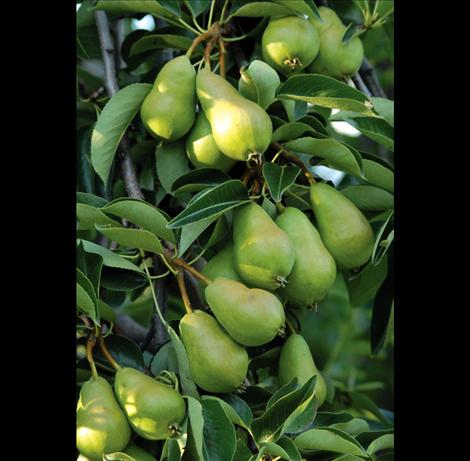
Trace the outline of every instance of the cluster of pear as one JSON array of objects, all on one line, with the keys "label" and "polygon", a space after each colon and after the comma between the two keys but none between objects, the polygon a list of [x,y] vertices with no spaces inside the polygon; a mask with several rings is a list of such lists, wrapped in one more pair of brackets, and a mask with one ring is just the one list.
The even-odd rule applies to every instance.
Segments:
[{"label": "cluster of pear", "polygon": [[319,9],[321,21],[313,17],[307,19],[295,16],[273,18],[265,30],[262,37],[262,51],[264,60],[281,73],[288,75],[305,69],[307,72],[324,74],[338,79],[350,76],[357,72],[363,59],[363,48],[361,40],[357,36],[345,44],[342,41],[346,28],[334,10],[322,5]]},{"label": "cluster of pear", "polygon": [[177,431],[186,414],[186,407],[182,396],[171,386],[155,379],[138,370],[126,367],[117,369],[114,381],[114,391],[108,381],[102,377],[93,377],[82,386],[77,407],[77,447],[81,455],[80,459],[94,461],[102,460],[103,454],[109,454],[115,452],[123,452],[132,456],[137,461],[147,461],[154,458],[138,446],[130,443],[132,430],[142,437],[149,440],[160,440],[169,438]]},{"label": "cluster of pear", "polygon": [[[188,354],[191,375],[198,386],[209,392],[232,392],[242,384],[248,369],[249,359],[245,346],[261,346],[273,340],[283,329],[286,320],[283,302],[298,308],[310,307],[323,299],[336,279],[337,268],[352,269],[363,265],[370,259],[373,247],[373,233],[369,223],[357,207],[333,187],[323,183],[311,184],[310,198],[319,230],[300,209],[286,206],[274,220],[261,206],[253,202],[241,206],[234,211],[232,240],[203,267],[202,272],[210,281],[204,291],[205,299],[215,317],[200,310],[185,314],[180,323],[180,333]],[[312,376],[319,375],[317,393],[322,404],[326,395],[326,385],[316,367],[308,346],[302,336],[293,333],[283,345],[279,365],[279,381],[282,386],[295,377],[301,385]]]}]

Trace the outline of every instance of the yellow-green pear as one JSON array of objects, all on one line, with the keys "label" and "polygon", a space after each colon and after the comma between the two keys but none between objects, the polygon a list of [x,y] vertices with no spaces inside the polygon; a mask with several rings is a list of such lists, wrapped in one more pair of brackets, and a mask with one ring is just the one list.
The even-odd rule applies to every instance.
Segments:
[{"label": "yellow-green pear", "polygon": [[254,287],[262,288],[273,291],[284,285],[293,267],[295,260],[294,246],[287,234],[277,225],[263,208],[256,203],[252,202],[236,209],[234,214],[233,225],[234,258],[235,268],[244,281]]},{"label": "yellow-green pear", "polygon": [[235,165],[236,161],[224,155],[217,146],[212,135],[211,127],[203,111],[198,114],[195,124],[187,136],[185,145],[187,154],[192,164],[196,168],[215,168],[224,172],[228,171]]},{"label": "yellow-green pear", "polygon": [[264,62],[259,60],[254,60],[246,70],[241,69],[240,71],[241,75],[238,84],[239,92],[245,97],[257,103],[265,109],[273,102],[276,96],[276,91],[280,84],[280,79],[276,71],[271,66]]},{"label": "yellow-green pear", "polygon": [[303,385],[313,376],[317,376],[315,391],[315,395],[317,399],[319,408],[324,403],[327,393],[327,389],[325,380],[317,368],[309,347],[302,335],[298,334],[291,334],[282,346],[279,359],[278,380],[281,387],[289,383],[293,378],[297,378],[298,385]]},{"label": "yellow-green pear", "polygon": [[328,28],[333,25],[340,26],[345,26],[334,10],[325,6],[318,7],[318,11],[322,20],[323,21],[319,21],[316,17],[313,16],[309,18],[310,23],[312,24],[319,34]]},{"label": "yellow-green pear", "polygon": [[240,282],[244,282],[237,272],[234,264],[233,243],[230,242],[225,245],[223,249],[207,262],[201,270],[202,274],[214,281],[217,277],[222,277]]},{"label": "yellow-green pear", "polygon": [[174,141],[182,137],[191,129],[195,118],[196,98],[195,85],[196,73],[188,57],[184,55],[175,58],[165,64],[157,75],[153,87],[144,100],[140,112],[142,121],[147,130],[153,137],[167,141]]},{"label": "yellow-green pear", "polygon": [[267,343],[274,339],[284,325],[285,317],[283,305],[275,295],[268,291],[256,288],[247,288],[244,284],[237,281],[224,278],[218,278],[206,287],[205,293],[207,301],[218,321],[235,341],[246,346],[259,346]]},{"label": "yellow-green pear", "polygon": [[125,412],[130,424],[136,433],[146,439],[153,440],[160,440],[170,438],[182,422],[186,413],[186,407],[183,397],[172,387],[160,382],[138,370],[128,367],[117,370],[115,378],[114,388],[118,401]]},{"label": "yellow-green pear", "polygon": [[319,37],[315,28],[307,19],[296,16],[287,16],[285,17],[271,19],[262,36],[262,51],[263,57],[266,62],[277,70],[286,75],[299,71],[311,64],[319,50]]},{"label": "yellow-green pear", "polygon": [[261,154],[267,149],[271,141],[272,131],[272,123],[268,114],[257,104],[245,98],[227,81],[204,67],[198,73],[196,79],[196,89],[198,98],[211,127],[214,140],[221,152],[232,159],[246,161],[251,154]]},{"label": "yellow-green pear", "polygon": [[103,454],[118,452],[125,448],[131,438],[131,430],[126,417],[115,398],[111,385],[102,377],[93,377],[81,386],[79,401],[77,405],[76,436],[77,448],[82,455],[93,460],[102,460]]},{"label": "yellow-green pear", "polygon": [[216,319],[210,315],[200,310],[195,310],[191,313],[185,314],[179,324],[180,335],[185,347],[188,356],[190,372],[194,381],[199,387],[208,392],[219,393],[229,393],[235,391],[242,383],[247,374],[249,359],[245,348],[234,341],[223,329]]},{"label": "yellow-green pear", "polygon": [[275,220],[276,224],[285,231],[293,243],[295,254],[295,262],[292,270],[288,278],[288,283],[286,287],[280,289],[279,294],[287,299],[290,304],[296,307],[303,307],[312,306],[325,297],[327,292],[334,282],[336,277],[336,263],[322,241],[319,233],[304,213],[299,209],[287,206]]},{"label": "yellow-green pear", "polygon": [[155,461],[155,457],[142,448],[133,443],[130,443],[123,452],[128,455],[133,457],[135,461]]},{"label": "yellow-green pear", "polygon": [[359,37],[355,37],[346,44],[342,42],[342,38],[346,30],[344,26],[333,25],[320,32],[320,48],[317,56],[313,62],[308,68],[308,72],[322,74],[339,79],[353,75],[358,71],[361,65],[364,55],[362,42]]},{"label": "yellow-green pear", "polygon": [[372,254],[374,243],[374,236],[371,226],[365,217],[355,204],[334,188],[324,183],[311,184],[310,193],[310,198],[320,234],[323,242],[336,261],[339,267],[343,269],[356,269],[368,262]]}]

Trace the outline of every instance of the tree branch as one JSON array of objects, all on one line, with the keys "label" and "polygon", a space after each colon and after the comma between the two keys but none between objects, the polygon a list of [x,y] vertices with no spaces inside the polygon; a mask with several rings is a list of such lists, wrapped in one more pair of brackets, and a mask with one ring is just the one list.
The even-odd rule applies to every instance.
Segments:
[{"label": "tree branch", "polygon": [[367,58],[364,58],[360,68],[359,73],[365,83],[370,90],[372,96],[386,98],[387,96],[382,87],[379,81],[374,68],[370,63]]},{"label": "tree branch", "polygon": [[357,88],[369,97],[371,96],[371,93],[368,87],[366,86],[359,73],[356,73],[355,75],[351,77],[352,80]]}]

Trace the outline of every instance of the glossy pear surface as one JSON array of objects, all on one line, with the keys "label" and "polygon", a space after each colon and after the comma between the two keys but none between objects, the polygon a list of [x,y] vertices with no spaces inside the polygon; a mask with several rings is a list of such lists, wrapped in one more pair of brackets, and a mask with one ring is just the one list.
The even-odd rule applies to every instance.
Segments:
[{"label": "glossy pear surface", "polygon": [[262,36],[262,51],[263,57],[266,62],[277,70],[287,75],[301,70],[310,65],[316,56],[319,50],[319,36],[313,25],[306,19],[296,16],[288,16],[280,18],[271,19]]},{"label": "glossy pear surface", "polygon": [[294,246],[286,233],[280,228],[275,223],[263,208],[255,203],[251,202],[236,209],[234,214],[233,227],[234,256],[235,268],[244,281],[254,287],[262,288],[273,291],[281,286],[292,270],[295,259]]},{"label": "glossy pear surface", "polygon": [[80,393],[80,397],[77,406],[76,436],[77,448],[82,455],[93,460],[101,460],[104,454],[121,451],[129,443],[131,432],[127,418],[117,402],[111,386],[103,377],[92,378],[83,384]]},{"label": "glossy pear surface", "polygon": [[185,145],[187,154],[192,164],[196,168],[215,168],[224,172],[228,171],[235,165],[236,161],[224,155],[217,146],[212,135],[211,125],[202,111],[198,115],[195,124],[187,136]]},{"label": "glossy pear surface", "polygon": [[279,360],[278,380],[281,387],[289,383],[293,378],[297,378],[298,384],[303,385],[313,376],[317,376],[317,380],[315,388],[315,393],[319,407],[324,403],[327,393],[326,382],[316,366],[309,347],[302,335],[298,334],[291,334],[281,349]]},{"label": "glossy pear surface", "polygon": [[199,387],[208,392],[221,393],[229,393],[235,391],[242,383],[247,374],[249,358],[245,348],[235,342],[223,329],[216,319],[210,315],[200,310],[195,310],[182,318],[179,325],[180,335],[185,347],[188,356],[190,372],[194,381]]},{"label": "glossy pear surface", "polygon": [[184,55],[175,58],[165,64],[158,74],[153,87],[146,97],[142,105],[140,114],[144,125],[150,134],[155,138],[173,142],[185,135],[191,128],[194,122],[195,116],[196,100],[195,85],[196,73],[188,58]]},{"label": "glossy pear surface", "polygon": [[142,448],[133,443],[132,443],[128,445],[124,451],[124,453],[128,455],[133,457],[136,461],[155,461],[155,457]]},{"label": "glossy pear surface", "polygon": [[318,11],[323,21],[319,21],[319,20],[313,16],[309,19],[310,23],[314,26],[318,33],[320,34],[332,25],[345,27],[344,25],[334,10],[325,6],[319,6]]},{"label": "glossy pear surface", "polygon": [[265,344],[274,339],[284,324],[285,316],[283,305],[275,295],[268,291],[256,288],[248,288],[242,283],[224,278],[218,278],[206,287],[205,293],[207,301],[219,322],[234,340],[245,346],[257,346]]},{"label": "glossy pear surface", "polygon": [[281,82],[276,70],[266,63],[259,60],[254,60],[245,71],[241,71],[241,75],[238,84],[239,92],[245,97],[257,103],[265,109],[273,102],[276,96],[276,91]]},{"label": "glossy pear surface", "polygon": [[245,98],[226,80],[203,67],[198,73],[196,79],[196,85],[197,95],[206,116],[211,126],[213,138],[221,152],[232,159],[246,161],[250,154],[262,153],[268,148],[272,134],[272,123],[268,114],[257,104]]},{"label": "glossy pear surface", "polygon": [[285,296],[290,304],[296,307],[303,307],[312,306],[325,297],[326,293],[334,282],[336,277],[336,263],[322,241],[319,233],[304,213],[295,207],[286,207],[275,221],[278,226],[285,231],[293,243],[295,254],[295,262],[292,270],[288,278],[288,285],[280,290],[280,296]]},{"label": "glossy pear surface", "polygon": [[324,183],[316,183],[310,187],[310,199],[317,223],[318,228],[324,244],[335,259],[339,267],[346,269],[355,269],[367,263],[371,257],[374,244],[374,236],[370,224],[360,210],[346,197],[334,188]]},{"label": "glossy pear surface", "polygon": [[160,440],[170,438],[173,434],[171,427],[178,427],[184,419],[186,412],[185,402],[180,394],[173,388],[133,368],[122,368],[116,372],[114,388],[118,401],[125,412],[131,425],[135,432],[144,438],[151,440]]},{"label": "glossy pear surface", "polygon": [[332,25],[324,30],[320,35],[320,49],[317,56],[308,69],[308,72],[324,74],[339,79],[353,75],[358,71],[361,65],[364,55],[362,42],[358,36],[354,38],[346,44],[342,43],[342,38],[346,29],[342,26]]}]

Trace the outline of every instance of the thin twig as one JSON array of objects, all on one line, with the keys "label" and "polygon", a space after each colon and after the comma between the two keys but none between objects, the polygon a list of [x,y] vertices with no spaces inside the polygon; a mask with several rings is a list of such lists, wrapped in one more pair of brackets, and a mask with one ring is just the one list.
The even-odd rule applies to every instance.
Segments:
[{"label": "thin twig", "polygon": [[371,94],[376,97],[381,97],[385,98],[387,97],[377,77],[374,67],[370,63],[367,58],[364,58],[360,68],[359,72],[363,80],[367,86],[370,90]]},{"label": "thin twig", "polygon": [[369,97],[371,96],[371,93],[369,89],[364,82],[359,73],[357,73],[351,77],[357,89],[358,89]]},{"label": "thin twig", "polygon": [[192,313],[192,307],[189,298],[185,283],[184,276],[184,272],[180,270],[177,274],[176,277],[177,282],[178,286],[185,309],[187,313]]}]

